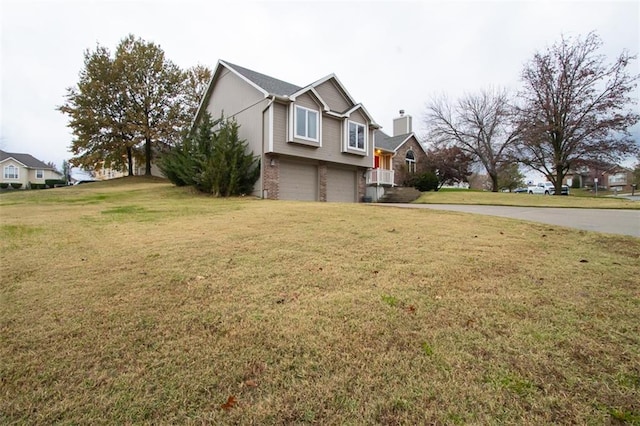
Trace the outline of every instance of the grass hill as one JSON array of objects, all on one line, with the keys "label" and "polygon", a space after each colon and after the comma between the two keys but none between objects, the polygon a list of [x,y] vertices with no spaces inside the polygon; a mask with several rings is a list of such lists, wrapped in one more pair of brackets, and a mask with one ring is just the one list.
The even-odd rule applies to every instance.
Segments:
[{"label": "grass hill", "polygon": [[417,209],[380,208],[372,205],[271,201],[246,198],[214,199],[157,180],[131,178],[43,191],[19,191],[0,195],[0,423],[342,424],[509,423],[522,424],[640,422],[640,280],[638,276],[640,240],[482,216]]}]

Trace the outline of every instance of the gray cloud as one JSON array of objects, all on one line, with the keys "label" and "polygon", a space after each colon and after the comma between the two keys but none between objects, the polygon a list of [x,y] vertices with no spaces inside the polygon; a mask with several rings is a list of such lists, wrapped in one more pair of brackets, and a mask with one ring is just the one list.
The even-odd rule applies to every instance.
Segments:
[{"label": "gray cloud", "polygon": [[[446,93],[453,97],[489,86],[503,86],[517,90],[521,68],[533,54],[558,40],[562,34],[576,36],[596,30],[604,41],[604,53],[611,60],[624,49],[637,53],[639,49],[640,5],[635,1],[577,2],[539,1],[519,2],[494,1],[348,2],[307,2],[105,1],[27,1],[5,0],[2,5],[2,86],[0,146],[5,150],[29,153],[43,160],[59,164],[71,155],[67,150],[72,138],[65,117],[54,108],[64,101],[65,88],[75,84],[82,66],[83,52],[99,43],[112,49],[129,33],[160,44],[170,59],[185,68],[199,63],[213,68],[218,59],[224,59],[299,85],[307,84],[333,72],[344,84],[356,100],[363,103],[378,123],[388,129],[400,108],[405,109],[419,126],[425,102],[434,94]],[[640,74],[640,66],[636,60],[634,71]]]}]

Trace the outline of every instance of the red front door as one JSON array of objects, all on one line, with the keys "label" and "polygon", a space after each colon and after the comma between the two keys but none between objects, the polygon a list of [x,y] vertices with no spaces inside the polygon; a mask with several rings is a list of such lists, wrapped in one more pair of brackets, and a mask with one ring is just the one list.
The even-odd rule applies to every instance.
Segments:
[{"label": "red front door", "polygon": [[376,169],[380,167],[380,157],[376,155],[375,157],[374,164],[374,168],[376,168]]}]

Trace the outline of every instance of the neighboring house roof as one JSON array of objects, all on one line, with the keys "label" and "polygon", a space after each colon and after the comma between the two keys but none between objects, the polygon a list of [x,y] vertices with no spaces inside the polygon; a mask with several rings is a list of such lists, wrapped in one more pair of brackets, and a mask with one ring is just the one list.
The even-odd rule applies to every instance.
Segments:
[{"label": "neighboring house roof", "polygon": [[11,158],[20,163],[26,168],[56,170],[45,163],[37,159],[29,154],[17,153],[11,153],[0,150],[0,163]]},{"label": "neighboring house roof", "polygon": [[[390,136],[383,132],[378,129],[374,134],[374,145],[376,149],[380,149],[386,151],[395,153],[402,145],[412,137],[416,137],[413,132],[405,134],[393,136]],[[426,152],[423,146],[418,141],[418,145]]]},{"label": "neighboring house roof", "polygon": [[607,173],[609,174],[623,172],[633,172],[633,170],[627,167],[617,164],[607,164],[599,166],[584,165],[580,169],[576,170],[570,170],[565,174],[570,175],[587,175],[591,174],[595,172],[600,173]]},{"label": "neighboring house roof", "polygon": [[615,165],[610,169],[605,172],[610,173],[619,173],[621,172],[630,173],[634,171],[630,168],[620,165]]}]

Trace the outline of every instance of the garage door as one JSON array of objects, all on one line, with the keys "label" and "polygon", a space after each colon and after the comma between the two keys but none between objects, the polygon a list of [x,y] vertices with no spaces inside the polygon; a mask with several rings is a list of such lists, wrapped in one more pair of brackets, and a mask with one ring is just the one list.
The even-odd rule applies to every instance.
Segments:
[{"label": "garage door", "polygon": [[327,201],[332,202],[356,202],[356,170],[354,169],[327,168]]},{"label": "garage door", "polygon": [[281,161],[280,165],[279,198],[285,200],[295,200],[316,201],[318,194],[318,173],[316,165],[286,161]]}]

